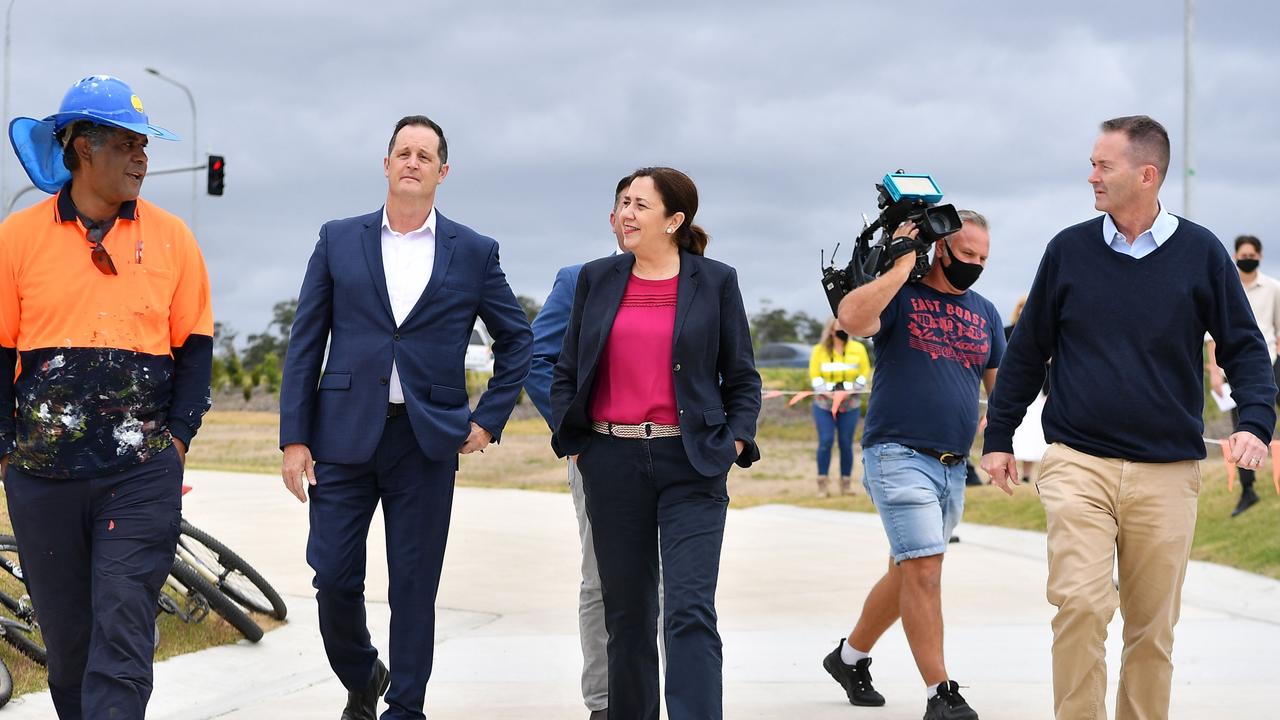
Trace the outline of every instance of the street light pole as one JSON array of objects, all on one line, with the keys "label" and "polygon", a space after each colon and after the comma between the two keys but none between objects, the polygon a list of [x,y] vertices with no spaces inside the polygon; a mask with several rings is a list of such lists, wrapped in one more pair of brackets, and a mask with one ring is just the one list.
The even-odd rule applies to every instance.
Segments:
[{"label": "street light pole", "polygon": [[[10,31],[11,19],[11,13],[16,0],[10,0],[6,9],[5,22],[4,51],[3,96],[3,122],[7,124],[10,120],[9,107],[10,72],[11,63],[10,58],[11,35]],[[0,147],[0,203],[7,203],[8,199],[7,182],[7,162],[8,152]]]},{"label": "street light pole", "polygon": [[1195,175],[1195,167],[1193,155],[1193,103],[1194,95],[1193,72],[1193,62],[1194,0],[1185,0],[1184,55],[1184,125],[1183,129],[1184,139],[1184,155],[1183,217],[1193,218],[1192,204]]},{"label": "street light pole", "polygon": [[[147,67],[145,71],[164,81],[179,87],[186,95],[190,105],[192,120],[192,135],[191,142],[193,167],[199,164],[197,160],[198,153],[197,116],[196,106],[193,95],[187,86],[163,74],[155,68]],[[198,212],[197,208],[198,188],[198,173],[192,172],[191,202],[191,230],[198,238]]]}]

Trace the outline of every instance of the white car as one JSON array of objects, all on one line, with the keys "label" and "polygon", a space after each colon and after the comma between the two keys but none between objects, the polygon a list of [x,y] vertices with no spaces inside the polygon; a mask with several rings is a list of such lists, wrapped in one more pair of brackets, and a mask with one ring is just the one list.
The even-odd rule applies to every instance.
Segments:
[{"label": "white car", "polygon": [[464,369],[491,373],[493,369],[492,339],[484,325],[477,320],[470,337],[464,360]]}]

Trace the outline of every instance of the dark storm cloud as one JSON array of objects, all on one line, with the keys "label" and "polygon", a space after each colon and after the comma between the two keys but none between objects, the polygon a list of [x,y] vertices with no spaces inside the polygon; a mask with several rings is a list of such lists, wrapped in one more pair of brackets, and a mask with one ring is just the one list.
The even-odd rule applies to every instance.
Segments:
[{"label": "dark storm cloud", "polygon": [[[503,264],[516,291],[542,299],[559,266],[602,255],[612,246],[606,220],[615,180],[638,165],[670,163],[698,180],[703,202],[698,219],[714,236],[708,254],[738,266],[749,308],[764,300],[819,315],[825,308],[816,283],[819,250],[850,239],[874,206],[873,181],[895,168],[934,172],[953,201],[985,212],[993,223],[992,259],[977,288],[1006,311],[1029,283],[1044,245],[1057,230],[1094,214],[1085,178],[1098,120],[1143,111],[1163,120],[1174,136],[1174,166],[1162,197],[1171,210],[1181,212],[1182,3],[913,3],[734,3],[442,2],[317,3],[229,2],[158,6],[136,0],[103,4],[16,0],[10,114],[52,113],[69,83],[90,72],[111,72],[133,83],[156,122],[189,136],[190,117],[183,94],[141,71],[152,65],[192,87],[199,107],[199,148],[228,156],[227,196],[200,199],[199,232],[213,278],[218,316],[245,333],[263,328],[272,303],[294,295],[321,222],[378,208],[386,191],[380,164],[391,127],[401,115],[424,112],[443,124],[450,140],[452,171],[438,198],[442,212],[502,241]],[[1269,3],[1200,3],[1197,25],[1197,192],[1192,216],[1227,240],[1244,231],[1270,238],[1265,213],[1280,187],[1277,55],[1266,29],[1280,25],[1280,11]],[[146,181],[145,195],[177,213],[190,215],[190,178],[158,175]],[[192,145],[153,142],[152,168],[188,164]],[[12,191],[22,177],[11,159],[6,167]]]}]

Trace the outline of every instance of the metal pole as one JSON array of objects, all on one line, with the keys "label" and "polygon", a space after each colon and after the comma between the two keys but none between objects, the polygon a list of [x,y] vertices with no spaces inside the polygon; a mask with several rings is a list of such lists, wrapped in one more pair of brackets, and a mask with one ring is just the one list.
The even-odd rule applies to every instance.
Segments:
[{"label": "metal pole", "polygon": [[1184,147],[1183,154],[1184,158],[1183,217],[1193,218],[1193,185],[1196,173],[1193,152],[1193,99],[1194,95],[1193,74],[1193,62],[1194,0],[1185,0],[1184,61]]},{"label": "metal pole", "polygon": [[[155,68],[147,67],[144,71],[180,88],[186,95],[190,105],[192,120],[192,134],[191,143],[192,163],[193,167],[198,165],[197,111],[193,95],[187,86],[163,74]],[[198,174],[192,174],[191,200],[191,227],[192,233],[199,237],[198,226],[198,208],[197,204],[198,192]]]},{"label": "metal pole", "polygon": [[[10,72],[11,65],[10,58],[11,36],[10,30],[11,20],[11,13],[16,0],[10,0],[6,11],[5,22],[4,51],[3,96],[3,123],[7,124],[10,120],[9,107]],[[0,146],[0,202],[4,202],[8,199],[7,182],[7,167],[8,149]],[[8,212],[7,207],[5,213],[1,218],[7,216]]]}]

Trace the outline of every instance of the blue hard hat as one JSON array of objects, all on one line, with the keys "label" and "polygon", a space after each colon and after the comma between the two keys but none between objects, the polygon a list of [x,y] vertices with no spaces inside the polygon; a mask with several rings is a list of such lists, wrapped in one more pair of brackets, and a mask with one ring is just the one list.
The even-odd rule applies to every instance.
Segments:
[{"label": "blue hard hat", "polygon": [[117,78],[106,75],[88,76],[74,84],[65,95],[58,112],[41,120],[24,117],[15,118],[9,125],[10,140],[21,163],[34,184],[45,192],[56,193],[72,177],[63,163],[63,148],[57,137],[57,133],[78,120],[86,120],[99,124],[117,127],[163,140],[178,140],[177,136],[168,130],[151,124],[140,99],[127,84]]}]

